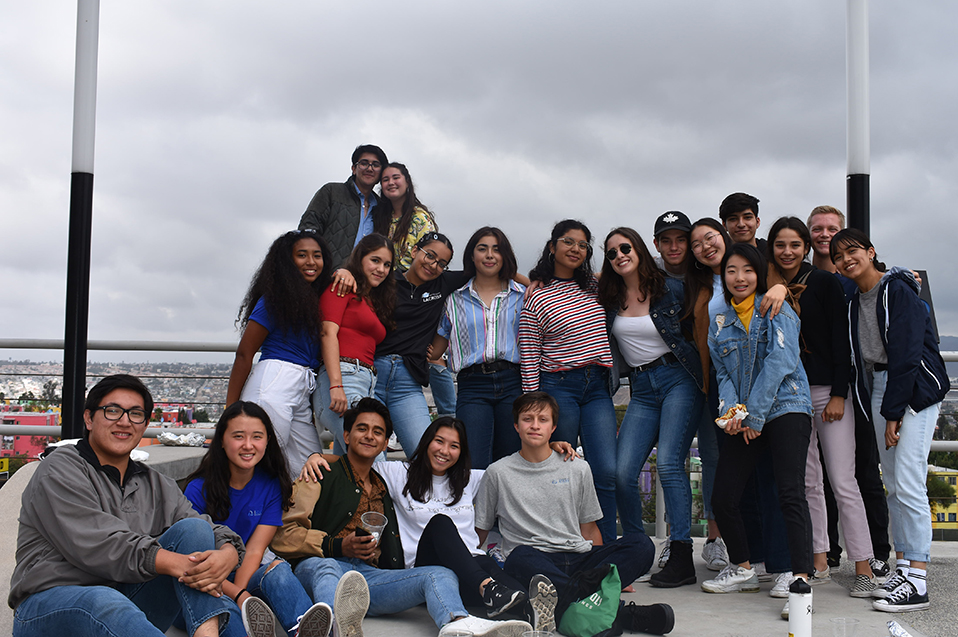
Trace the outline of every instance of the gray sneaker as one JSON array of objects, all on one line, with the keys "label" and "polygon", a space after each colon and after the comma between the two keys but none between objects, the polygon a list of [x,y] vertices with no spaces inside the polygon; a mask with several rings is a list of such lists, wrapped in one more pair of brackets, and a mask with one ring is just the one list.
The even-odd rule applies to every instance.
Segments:
[{"label": "gray sneaker", "polygon": [[669,559],[671,553],[670,540],[666,540],[666,542],[658,559],[657,565],[659,569],[664,569]]},{"label": "gray sneaker", "polygon": [[275,628],[279,623],[274,614],[266,602],[256,596],[251,596],[244,600],[241,609],[242,620],[248,637],[274,637]]},{"label": "gray sneaker", "polygon": [[348,571],[341,578],[337,586],[334,598],[333,617],[338,637],[363,637],[362,623],[369,606],[369,592],[368,585],[364,577],[357,571]]},{"label": "gray sneaker", "polygon": [[714,571],[719,572],[729,565],[727,549],[723,539],[717,538],[713,541],[707,541],[702,550],[702,557],[708,569]]},{"label": "gray sneaker", "polygon": [[322,602],[319,602],[310,607],[298,620],[297,625],[293,627],[296,637],[328,637],[332,624],[332,611],[328,605]]},{"label": "gray sneaker", "polygon": [[722,570],[715,579],[705,581],[700,585],[703,591],[711,593],[752,592],[758,592],[760,588],[758,577],[754,569],[747,569],[733,564]]},{"label": "gray sneaker", "polygon": [[535,574],[530,583],[529,600],[532,611],[532,618],[531,625],[535,631],[556,632],[555,609],[558,601],[557,588],[545,575]]}]

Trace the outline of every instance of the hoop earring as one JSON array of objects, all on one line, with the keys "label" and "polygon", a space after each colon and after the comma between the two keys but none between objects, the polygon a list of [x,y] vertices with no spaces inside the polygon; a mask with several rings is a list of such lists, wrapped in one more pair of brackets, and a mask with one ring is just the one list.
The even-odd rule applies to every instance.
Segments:
[{"label": "hoop earring", "polygon": [[555,256],[554,253],[550,252],[549,257],[549,261],[554,264],[555,260]]}]

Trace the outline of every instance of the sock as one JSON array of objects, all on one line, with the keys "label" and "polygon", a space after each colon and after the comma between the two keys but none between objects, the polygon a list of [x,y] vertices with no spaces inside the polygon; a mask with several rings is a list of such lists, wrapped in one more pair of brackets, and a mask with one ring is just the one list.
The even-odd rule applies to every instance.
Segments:
[{"label": "sock", "polygon": [[922,569],[910,568],[907,578],[915,587],[920,595],[924,595],[927,593],[926,574],[926,570]]},{"label": "sock", "polygon": [[903,559],[897,559],[896,564],[896,569],[902,571],[903,575],[907,576],[909,572],[910,566],[910,561]]}]

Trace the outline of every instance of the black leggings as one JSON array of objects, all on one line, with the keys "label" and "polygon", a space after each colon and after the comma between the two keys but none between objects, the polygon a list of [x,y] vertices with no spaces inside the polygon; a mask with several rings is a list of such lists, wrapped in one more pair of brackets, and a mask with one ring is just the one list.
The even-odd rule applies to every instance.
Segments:
[{"label": "black leggings", "polygon": [[465,605],[482,606],[482,600],[479,592],[481,582],[490,577],[509,588],[520,591],[524,589],[514,578],[507,576],[494,559],[486,555],[473,555],[465,545],[453,521],[447,515],[437,514],[431,518],[424,529],[419,541],[416,557],[415,566],[443,566],[453,571],[458,576],[461,599]]},{"label": "black leggings", "polygon": [[750,560],[746,531],[739,504],[746,484],[762,452],[768,449],[772,454],[774,477],[778,488],[781,511],[784,518],[791,562],[791,570],[796,573],[812,573],[812,540],[811,525],[805,493],[805,465],[811,430],[810,416],[798,413],[788,413],[766,422],[759,437],[746,444],[743,435],[729,436],[720,451],[712,502],[715,517],[728,549],[730,562],[738,564]]}]

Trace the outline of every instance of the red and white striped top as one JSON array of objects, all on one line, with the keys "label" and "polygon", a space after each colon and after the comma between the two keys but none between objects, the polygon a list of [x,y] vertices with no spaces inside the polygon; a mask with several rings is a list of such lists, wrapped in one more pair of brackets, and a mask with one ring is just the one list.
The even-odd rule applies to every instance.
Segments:
[{"label": "red and white striped top", "polygon": [[523,307],[519,322],[519,341],[522,387],[524,392],[539,390],[539,372],[556,372],[594,365],[612,367],[612,357],[605,322],[605,312],[597,300],[598,285],[595,278],[586,290],[581,290],[575,281],[554,279],[547,287],[537,289]]}]

